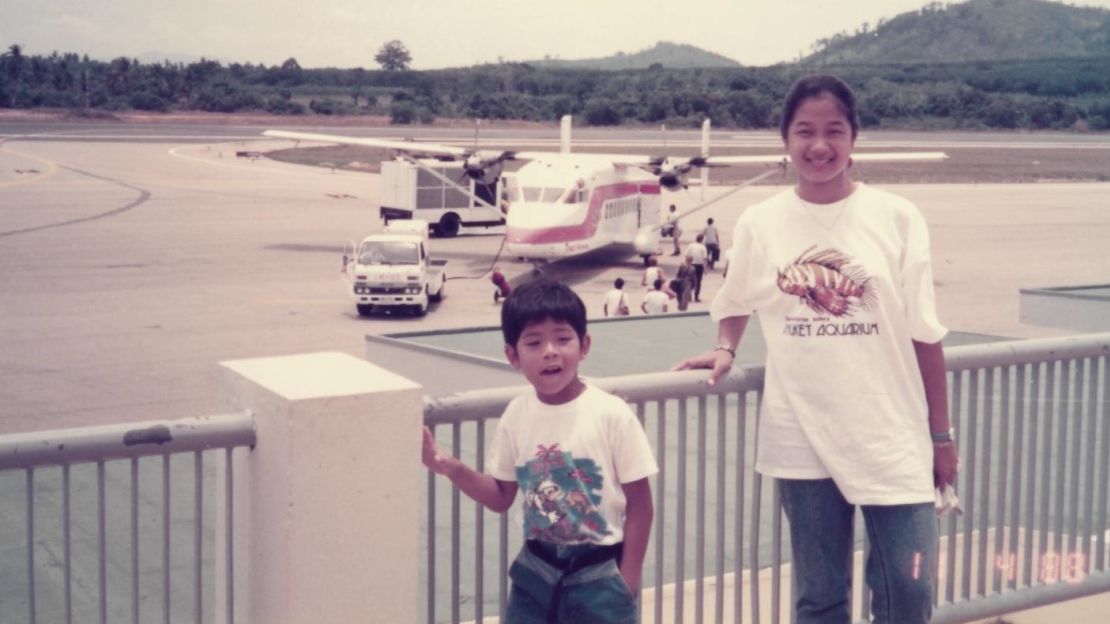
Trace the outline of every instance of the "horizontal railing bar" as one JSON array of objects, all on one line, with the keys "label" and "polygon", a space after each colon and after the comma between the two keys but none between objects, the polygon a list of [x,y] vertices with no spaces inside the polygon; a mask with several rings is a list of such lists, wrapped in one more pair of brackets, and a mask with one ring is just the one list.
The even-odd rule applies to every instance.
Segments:
[{"label": "horizontal railing bar", "polygon": [[[949,371],[994,367],[1025,363],[1035,363],[1087,357],[1110,356],[1110,332],[1054,338],[1019,340],[959,346],[945,349],[946,366]],[[707,371],[661,372],[591,379],[591,382],[632,402],[669,400],[677,397],[744,392],[761,388],[765,371],[761,365],[733,369],[711,389],[706,383]],[[508,401],[529,390],[527,385],[468,391],[437,397],[425,397],[425,423],[431,425],[499,417]]]},{"label": "horizontal railing bar", "polygon": [[253,415],[248,412],[233,414],[175,420],[153,421],[24,433],[0,436],[0,470],[37,467],[130,458],[242,446],[254,446],[256,437]]},{"label": "horizontal railing bar", "polygon": [[1096,333],[1052,338],[1019,340],[959,346],[945,349],[945,359],[948,371],[993,367],[1024,363],[1035,363],[1103,356],[1110,356],[1110,333]]},{"label": "horizontal railing bar", "polygon": [[1110,572],[1091,573],[1080,583],[1062,582],[1047,585],[1042,584],[1019,591],[1011,591],[942,606],[936,610],[931,620],[931,624],[956,624],[981,620],[1006,614],[1073,600],[1110,591]]},{"label": "horizontal railing bar", "polygon": [[[708,387],[706,371],[662,372],[589,379],[591,383],[630,402],[664,401],[682,397],[738,392],[742,393],[763,387],[763,367],[734,368],[713,387]],[[517,386],[469,391],[442,396],[425,398],[425,425],[434,425],[498,417],[509,401],[527,391],[529,386]]]}]

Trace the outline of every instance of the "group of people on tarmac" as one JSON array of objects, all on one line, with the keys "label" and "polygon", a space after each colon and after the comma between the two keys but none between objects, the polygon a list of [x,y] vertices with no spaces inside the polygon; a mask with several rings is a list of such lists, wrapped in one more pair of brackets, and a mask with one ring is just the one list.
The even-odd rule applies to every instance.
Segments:
[{"label": "group of people on tarmac", "polygon": [[[663,229],[663,235],[673,237],[675,250],[673,254],[683,256],[673,278],[669,279],[655,257],[650,257],[642,274],[640,285],[646,289],[640,305],[643,314],[660,314],[669,312],[672,300],[679,311],[686,311],[691,301],[700,303],[702,285],[705,274],[714,270],[721,257],[720,236],[712,218],[707,219],[707,225],[686,248],[684,253],[679,251],[681,232],[678,220],[675,216],[675,206],[671,205],[666,224]],[[624,288],[626,281],[622,278],[616,278],[612,289],[605,294],[602,308],[604,316],[626,316],[631,313]]]}]

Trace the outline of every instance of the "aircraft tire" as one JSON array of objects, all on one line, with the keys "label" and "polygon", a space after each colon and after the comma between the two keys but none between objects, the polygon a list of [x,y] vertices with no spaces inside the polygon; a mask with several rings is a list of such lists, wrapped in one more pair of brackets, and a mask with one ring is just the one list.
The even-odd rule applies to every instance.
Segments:
[{"label": "aircraft tire", "polygon": [[357,311],[360,317],[366,317],[371,315],[373,308],[373,304],[356,304]]},{"label": "aircraft tire", "polygon": [[438,236],[445,238],[451,238],[458,234],[460,226],[460,219],[458,215],[450,211],[442,216],[435,228]]}]

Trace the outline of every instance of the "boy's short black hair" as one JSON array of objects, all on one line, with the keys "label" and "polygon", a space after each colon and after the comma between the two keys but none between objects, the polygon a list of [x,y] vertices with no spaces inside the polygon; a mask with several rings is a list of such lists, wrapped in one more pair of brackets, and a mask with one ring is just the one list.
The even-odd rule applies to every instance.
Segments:
[{"label": "boy's short black hair", "polygon": [[545,279],[541,279],[516,288],[506,299],[501,310],[501,323],[505,344],[515,347],[521,335],[527,326],[549,319],[558,322],[566,322],[574,329],[580,340],[585,336],[587,313],[583,301],[573,290],[564,284]]}]

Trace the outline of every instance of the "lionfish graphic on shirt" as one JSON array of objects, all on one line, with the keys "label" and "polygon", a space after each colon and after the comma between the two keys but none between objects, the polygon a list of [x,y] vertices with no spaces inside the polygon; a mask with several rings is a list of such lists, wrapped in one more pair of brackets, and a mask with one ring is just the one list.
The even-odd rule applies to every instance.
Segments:
[{"label": "lionfish graphic on shirt", "polygon": [[837,317],[850,316],[858,308],[871,308],[875,300],[871,279],[861,267],[850,265],[851,257],[834,249],[817,250],[815,245],[805,250],[790,264],[777,273],[777,284],[779,289],[786,294],[798,296],[809,308],[818,313],[827,313]]}]

